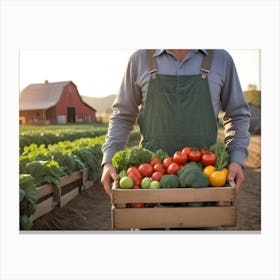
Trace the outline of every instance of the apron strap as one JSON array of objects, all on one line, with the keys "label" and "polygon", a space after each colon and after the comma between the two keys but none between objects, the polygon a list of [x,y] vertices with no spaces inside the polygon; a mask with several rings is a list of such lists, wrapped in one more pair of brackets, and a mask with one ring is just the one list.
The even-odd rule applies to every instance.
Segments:
[{"label": "apron strap", "polygon": [[154,57],[153,56],[153,55],[155,51],[156,50],[150,49],[147,50],[147,55],[148,65],[149,73],[151,74],[151,78],[154,79],[156,79],[156,73],[158,69],[157,68],[156,61]]},{"label": "apron strap", "polygon": [[207,50],[208,55],[204,55],[201,67],[201,73],[202,71],[201,78],[204,79],[205,79],[211,68],[212,61],[213,57],[214,50],[212,49],[208,49],[210,50]]},{"label": "apron strap", "polygon": [[[208,50],[207,51],[208,55],[204,55],[201,67],[201,78],[204,79],[206,78],[211,68],[212,61],[213,57],[214,50],[210,49]],[[149,73],[151,74],[151,78],[154,79],[156,79],[156,73],[158,69],[157,68],[156,61],[153,55],[155,51],[154,49],[147,49],[147,56]]]}]

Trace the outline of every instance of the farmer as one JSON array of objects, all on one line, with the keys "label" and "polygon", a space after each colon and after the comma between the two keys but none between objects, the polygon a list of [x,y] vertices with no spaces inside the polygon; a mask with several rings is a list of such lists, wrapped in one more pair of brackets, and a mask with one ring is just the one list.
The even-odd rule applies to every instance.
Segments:
[{"label": "farmer", "polygon": [[164,50],[138,50],[130,57],[125,74],[118,93],[113,105],[113,112],[111,116],[106,141],[103,146],[103,172],[101,180],[107,194],[111,195],[111,182],[118,178],[117,171],[111,163],[112,158],[117,151],[125,148],[129,134],[137,120],[142,136],[142,146],[153,151],[161,149],[169,153],[170,155],[186,146],[208,147],[215,143],[217,138],[217,121],[220,110],[224,111],[225,141],[230,157],[230,163],[228,167],[228,180],[235,180],[237,191],[244,180],[243,166],[248,154],[247,148],[249,143],[249,121],[250,115],[248,105],[244,98],[234,63],[230,55],[224,50],[162,49]]}]

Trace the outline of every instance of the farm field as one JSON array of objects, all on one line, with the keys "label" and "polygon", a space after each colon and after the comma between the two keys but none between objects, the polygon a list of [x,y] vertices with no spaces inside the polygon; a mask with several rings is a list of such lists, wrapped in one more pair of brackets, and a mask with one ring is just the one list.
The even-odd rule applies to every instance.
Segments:
[{"label": "farm field", "polygon": [[97,123],[95,124],[78,124],[56,125],[41,126],[37,125],[20,125],[20,148],[22,149],[26,146],[33,144],[41,145],[42,144],[48,145],[49,144],[54,144],[60,141],[67,141],[65,140],[72,141],[84,137],[95,137],[107,134],[108,124]]},{"label": "farm field", "polygon": [[[105,192],[101,184],[97,182],[94,186],[84,191],[62,208],[56,208],[51,212],[34,221],[33,230],[75,230],[82,231],[86,230],[93,231],[106,231],[111,230],[111,203],[110,199]],[[249,149],[249,156],[246,162],[245,169],[245,174],[246,180],[239,192],[237,196],[237,223],[235,227],[226,227],[221,229],[225,231],[231,230],[232,231],[261,231],[261,136],[257,135],[252,135]]]}]

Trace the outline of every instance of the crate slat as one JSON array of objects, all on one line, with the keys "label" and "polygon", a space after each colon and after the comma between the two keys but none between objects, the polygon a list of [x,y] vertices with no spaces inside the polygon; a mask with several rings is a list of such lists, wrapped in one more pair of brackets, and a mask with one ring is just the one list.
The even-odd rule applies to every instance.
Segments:
[{"label": "crate slat", "polygon": [[130,229],[134,228],[138,229],[149,228],[177,228],[200,227],[232,226],[235,225],[235,207],[231,206],[232,207],[193,207],[147,208],[134,209],[128,208],[121,209],[113,208],[112,211],[114,217],[113,222],[113,228],[122,229]]},{"label": "crate slat", "polygon": [[62,196],[61,196],[60,200],[59,207],[63,207],[69,202],[76,197],[79,193],[79,188],[76,188],[67,193]]},{"label": "crate slat", "polygon": [[83,172],[79,170],[74,172],[69,175],[68,175],[61,177],[58,186],[54,186],[54,192],[55,200],[58,201],[58,207],[62,208],[64,206],[71,200],[78,195],[83,184]]},{"label": "crate slat", "polygon": [[38,198],[41,198],[52,193],[53,193],[53,185],[51,184],[46,184],[44,185],[43,185],[37,188],[36,191],[37,189]]},{"label": "crate slat", "polygon": [[230,187],[222,187],[218,188],[211,187],[207,188],[188,188],[166,189],[130,189],[126,190],[117,188],[113,190],[112,203],[134,203],[138,202],[145,203],[159,203],[168,202],[172,203],[181,202],[191,202],[195,201],[199,202],[224,201],[234,201],[235,197],[235,192],[234,188]]},{"label": "crate slat", "polygon": [[54,197],[49,197],[49,198],[41,202],[36,205],[36,211],[32,216],[31,214],[30,220],[33,221],[44,215],[48,213],[54,209],[56,205],[56,203],[54,199]]},{"label": "crate slat", "polygon": [[79,170],[74,172],[69,175],[64,176],[60,178],[59,184],[58,187],[64,187],[62,186],[67,185],[71,183],[72,183],[72,182],[82,178],[82,172]]}]

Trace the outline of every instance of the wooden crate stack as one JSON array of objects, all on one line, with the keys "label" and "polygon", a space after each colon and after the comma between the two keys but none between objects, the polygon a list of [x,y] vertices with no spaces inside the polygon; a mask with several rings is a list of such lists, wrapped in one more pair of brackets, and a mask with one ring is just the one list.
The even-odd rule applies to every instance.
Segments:
[{"label": "wooden crate stack", "polygon": [[68,175],[61,177],[58,185],[50,184],[46,184],[41,186],[37,188],[38,195],[38,199],[36,208],[36,212],[30,217],[30,220],[33,221],[46,214],[52,211],[56,207],[60,207],[60,208],[64,206],[78,195],[82,191],[87,189],[93,186],[93,182],[88,180],[88,168],[82,170],[76,171]]}]

